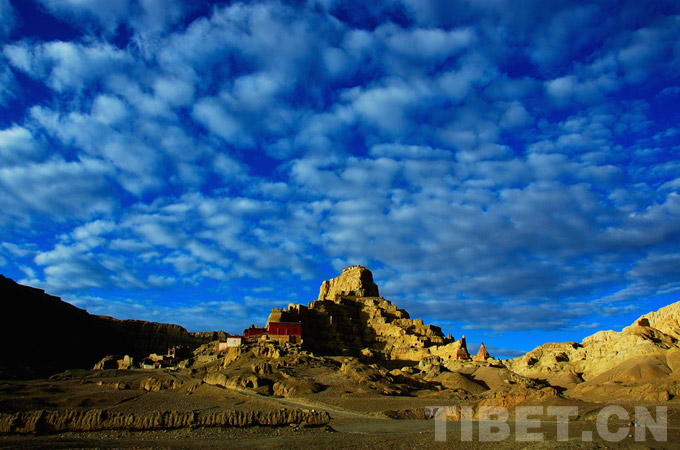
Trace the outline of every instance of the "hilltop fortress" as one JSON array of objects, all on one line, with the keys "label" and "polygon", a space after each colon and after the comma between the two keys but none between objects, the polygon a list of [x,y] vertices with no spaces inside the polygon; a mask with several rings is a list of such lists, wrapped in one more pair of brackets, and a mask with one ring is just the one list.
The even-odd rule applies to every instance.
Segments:
[{"label": "hilltop fortress", "polygon": [[[438,326],[424,325],[422,319],[411,319],[408,313],[379,295],[378,286],[374,283],[372,272],[363,266],[355,265],[344,269],[338,277],[323,282],[317,299],[305,306],[292,304],[284,309],[273,308],[267,323],[267,330],[274,324],[301,323],[302,348],[321,355],[338,355],[359,356],[368,361],[420,361],[429,356],[436,356],[445,361],[470,359],[464,336],[459,341],[450,336],[446,337]],[[490,356],[486,354],[477,356],[485,359]]]}]

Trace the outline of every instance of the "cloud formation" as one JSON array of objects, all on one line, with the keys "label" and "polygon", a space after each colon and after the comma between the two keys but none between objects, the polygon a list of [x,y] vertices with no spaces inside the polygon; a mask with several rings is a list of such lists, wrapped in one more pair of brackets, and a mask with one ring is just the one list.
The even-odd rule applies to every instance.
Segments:
[{"label": "cloud formation", "polygon": [[[336,1],[218,3],[192,6],[169,0],[95,2],[42,0],[29,6],[51,15],[63,38],[43,38],[23,8],[21,14],[6,0],[0,2],[0,106],[6,105],[9,114],[0,123],[0,226],[10,246],[0,247],[4,274],[37,284],[100,312],[170,318],[173,313],[197,330],[215,307],[240,324],[264,317],[271,306],[311,300],[319,283],[347,264],[362,263],[372,268],[384,294],[417,315],[490,334],[518,330],[583,329],[585,320],[605,324],[661,297],[676,295],[680,241],[680,171],[676,104],[680,97],[680,9],[676,2],[661,2],[653,9],[636,2],[531,2],[519,9],[510,2],[388,1],[378,6]],[[254,290],[268,285],[274,290],[266,300],[248,301]]]}]

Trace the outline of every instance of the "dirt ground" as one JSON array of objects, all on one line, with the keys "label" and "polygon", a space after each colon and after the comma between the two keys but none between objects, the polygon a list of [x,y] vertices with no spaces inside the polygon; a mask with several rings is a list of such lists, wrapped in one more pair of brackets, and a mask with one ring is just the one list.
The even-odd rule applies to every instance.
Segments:
[{"label": "dirt ground", "polygon": [[[480,430],[486,423],[472,422],[472,441],[465,441],[460,422],[446,421],[445,441],[435,439],[435,420],[424,418],[423,412],[426,407],[456,405],[455,399],[430,394],[419,396],[387,396],[374,393],[337,395],[321,394],[291,398],[278,398],[196,383],[178,373],[146,371],[71,371],[51,379],[24,381],[0,381],[0,412],[7,413],[40,409],[54,410],[100,408],[128,413],[141,414],[160,410],[207,411],[219,408],[247,410],[262,410],[294,407],[329,411],[332,419],[329,425],[315,428],[295,427],[202,428],[129,432],[124,431],[68,432],[50,435],[0,435],[0,449],[218,449],[223,448],[302,449],[306,448],[375,449],[482,449],[491,448],[510,449],[519,448],[536,449],[565,448],[678,449],[680,440],[680,402],[674,401],[663,403],[669,410],[666,442],[657,442],[647,429],[645,441],[635,441],[635,428],[631,427],[621,442],[610,442],[600,437],[594,417],[605,404],[574,402],[580,414],[569,422],[568,441],[557,441],[557,425],[554,417],[545,416],[539,428],[530,428],[529,433],[543,433],[536,442],[521,441],[526,434],[515,429],[513,414],[508,422],[509,434],[498,442],[486,441]],[[151,377],[166,387],[156,391],[140,389]],[[627,427],[629,423],[609,423],[611,432]],[[172,379],[183,381],[179,387],[172,388]],[[653,411],[656,404],[641,405]],[[636,405],[623,405],[630,410]],[[590,435],[593,442],[586,442]]]},{"label": "dirt ground", "polygon": [[[569,440],[565,442],[556,441],[556,424],[544,423],[542,427],[530,431],[544,433],[544,440],[537,442],[519,442],[512,426],[510,436],[499,442],[479,441],[479,424],[473,423],[474,442],[461,441],[460,423],[451,422],[447,424],[446,442],[435,442],[434,420],[348,419],[339,419],[331,421],[331,427],[336,431],[327,431],[325,427],[304,429],[255,427],[246,429],[205,429],[132,432],[121,431],[111,432],[67,433],[49,436],[0,436],[0,448],[7,449],[198,449],[244,448],[267,449],[339,448],[344,449],[484,449],[488,448],[511,449],[519,448],[534,449],[566,448],[601,449],[677,449],[680,441],[680,432],[677,427],[668,428],[667,442],[657,442],[649,437],[648,441],[636,442],[632,436],[618,442],[609,442],[599,438],[594,423],[575,422],[569,425]],[[593,436],[593,442],[583,442],[581,438],[588,430]]]}]

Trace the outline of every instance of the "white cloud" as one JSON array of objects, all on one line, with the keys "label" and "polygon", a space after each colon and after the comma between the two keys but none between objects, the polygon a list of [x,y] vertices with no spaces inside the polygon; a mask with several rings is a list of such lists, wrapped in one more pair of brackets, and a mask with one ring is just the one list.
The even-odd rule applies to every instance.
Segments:
[{"label": "white cloud", "polygon": [[43,68],[37,66],[38,61],[37,61],[28,45],[22,44],[8,44],[3,47],[3,54],[11,65],[18,69],[37,77],[38,76],[42,76]]},{"label": "white cloud", "polygon": [[23,71],[33,78],[40,79],[47,76],[46,84],[58,92],[63,92],[73,90],[79,92],[88,87],[94,82],[111,74],[124,69],[132,60],[129,54],[106,43],[94,43],[86,45],[60,41],[52,41],[34,46],[25,42],[18,44],[6,45],[3,50],[5,55],[13,66]]},{"label": "white cloud", "polygon": [[534,120],[530,113],[525,108],[520,102],[514,101],[508,105],[503,114],[500,124],[501,128],[513,129],[518,128],[532,124]]},{"label": "white cloud", "polygon": [[437,81],[442,92],[454,101],[461,101],[469,94],[474,87],[472,83],[479,80],[478,76],[481,75],[468,66],[467,66],[465,68],[457,71],[452,71],[446,72],[440,75]]},{"label": "white cloud", "polygon": [[0,158],[4,164],[16,164],[21,162],[39,159],[44,153],[42,146],[34,138],[31,132],[25,128],[17,125],[7,129],[0,130]]},{"label": "white cloud", "polygon": [[23,258],[31,254],[36,251],[36,246],[31,244],[26,244],[22,245],[14,244],[9,242],[5,242],[1,244],[0,243],[0,247],[7,250],[11,256],[19,258]]},{"label": "white cloud", "polygon": [[[609,259],[618,252],[635,253],[638,244],[626,245],[622,236],[614,251],[604,228],[599,228],[598,221],[618,220],[626,213],[611,208],[589,184],[562,184],[575,178],[601,186],[620,176],[620,168],[573,161],[566,154],[528,154],[526,161],[517,159],[483,162],[468,166],[452,158],[452,152],[411,146],[381,145],[372,148],[370,154],[374,159],[348,159],[339,167],[310,160],[297,160],[292,169],[293,178],[312,195],[336,200],[329,205],[322,226],[322,240],[326,254],[337,259],[339,266],[357,261],[370,265],[374,258],[393,270],[383,290],[386,295],[424,298],[451,298],[446,289],[480,298],[497,295],[507,298],[541,296],[548,292],[558,293],[570,305],[570,295],[591,294],[607,283],[625,283],[625,277],[610,270],[619,262]],[[587,121],[573,118],[563,123],[564,130],[584,133],[583,149],[599,139],[608,138],[601,125],[613,126],[607,119],[594,116]],[[534,312],[545,321],[556,313],[549,308]],[[581,258],[589,259],[591,269],[585,274]],[[565,318],[554,326],[565,326],[573,319]],[[506,314],[514,304],[498,307]],[[460,179],[466,175],[470,178],[461,189]],[[400,189],[402,173],[409,182]],[[489,189],[504,186],[513,187],[496,192]],[[441,289],[434,287],[446,278]],[[492,326],[493,321],[484,322],[483,326]],[[515,262],[508,265],[508,257]]]},{"label": "white cloud", "polygon": [[401,160],[415,160],[419,161],[428,160],[445,160],[452,157],[452,152],[446,150],[412,145],[403,145],[389,143],[385,144],[379,144],[370,148],[370,155],[376,158],[385,157]]},{"label": "white cloud", "polygon": [[680,63],[680,54],[675,53],[673,48],[677,43],[680,33],[677,28],[680,23],[680,16],[666,17],[665,23],[658,27],[643,27],[632,33],[627,44],[616,52],[616,59],[624,71],[624,79],[631,83],[639,83],[645,80],[656,67],[665,65],[676,69]]},{"label": "white cloud", "polygon": [[410,30],[405,30],[392,24],[382,26],[376,30],[375,34],[386,43],[388,49],[395,54],[404,57],[433,62],[440,62],[473,44],[476,39],[474,31],[470,28],[465,28],[450,30],[445,30],[434,28],[417,28]]},{"label": "white cloud", "polygon": [[128,111],[126,105],[118,97],[107,95],[100,95],[94,100],[93,107],[93,115],[97,120],[106,125],[111,125],[123,122],[128,116]]},{"label": "white cloud", "polygon": [[362,120],[375,125],[389,136],[394,136],[400,133],[407,133],[409,128],[412,124],[408,117],[410,110],[431,95],[428,87],[421,85],[413,85],[397,79],[386,80],[384,85],[363,89],[354,89],[345,93],[344,97],[351,102],[352,108]]},{"label": "white cloud", "polygon": [[154,40],[157,36],[161,35],[171,26],[180,21],[186,12],[195,6],[176,0],[139,0],[138,7],[133,10],[133,14],[129,22],[136,32],[134,39],[139,47],[144,50],[155,47]]},{"label": "white cloud", "polygon": [[576,81],[575,77],[572,75],[565,76],[551,80],[546,84],[548,94],[561,104],[563,104],[569,101],[573,95],[575,89]]},{"label": "white cloud", "polygon": [[81,243],[85,243],[88,248],[92,248],[99,245],[103,242],[100,237],[104,234],[108,234],[115,231],[116,227],[115,223],[110,221],[97,220],[89,222],[74,229],[72,235],[75,240]]},{"label": "white cloud", "polygon": [[3,187],[3,192],[0,196],[0,202],[7,218],[21,216],[25,217],[26,213],[38,213],[45,214],[59,221],[71,216],[86,217],[97,213],[110,211],[112,207],[112,200],[107,192],[107,177],[111,175],[111,169],[98,161],[90,159],[84,159],[77,162],[70,162],[55,160],[12,167],[0,167],[0,183]]},{"label": "white cloud", "polygon": [[101,147],[101,155],[116,167],[123,170],[118,175],[118,180],[123,187],[130,192],[136,195],[140,195],[146,191],[160,188],[163,182],[154,171],[159,167],[160,163],[158,154],[147,144],[133,141],[131,142],[124,138],[115,137],[109,141],[104,143]]},{"label": "white cloud", "polygon": [[665,190],[671,190],[677,192],[675,193],[680,192],[680,178],[676,178],[675,180],[669,181],[665,183],[660,186],[660,189]]},{"label": "white cloud", "polygon": [[[166,0],[116,1],[98,7],[93,1],[43,1],[44,7],[82,33],[73,41],[20,40],[4,44],[0,61],[0,104],[22,103],[0,131],[0,224],[24,242],[23,229],[60,231],[41,235],[31,278],[60,292],[116,287],[143,289],[196,286],[203,296],[206,279],[226,290],[239,288],[239,278],[270,279],[279,293],[282,279],[300,281],[327,268],[360,262],[376,268],[385,296],[410,297],[410,309],[442,317],[482,314],[493,303],[495,313],[479,321],[485,328],[566,326],[634,295],[654,295],[654,284],[672,292],[679,211],[676,193],[680,172],[672,164],[678,131],[657,119],[672,108],[677,59],[677,17],[645,17],[643,7],[624,5],[605,17],[603,7],[534,2],[520,9],[507,2],[410,2],[357,6],[343,23],[341,3],[239,2],[214,6],[206,16],[184,24],[190,4]],[[165,317],[170,313],[150,303],[119,299],[106,306],[94,297],[82,301],[104,311]],[[243,299],[182,309],[183,319],[195,324],[214,310],[237,314]],[[26,80],[14,70],[49,88],[18,95]],[[646,100],[644,90],[662,94]],[[583,306],[584,297],[598,305]]]},{"label": "white cloud", "polygon": [[223,105],[217,100],[213,98],[205,98],[198,101],[193,108],[193,116],[212,133],[222,138],[229,143],[244,145],[252,143],[251,137],[247,135],[247,132],[239,122],[235,115],[225,109]]},{"label": "white cloud", "polygon": [[35,263],[40,266],[46,266],[43,270],[46,279],[40,285],[51,292],[58,294],[63,292],[74,291],[85,288],[91,288],[102,287],[113,280],[113,274],[105,268],[97,257],[83,250],[77,245],[69,246],[60,244],[50,251],[38,253],[35,258]]},{"label": "white cloud", "polygon": [[178,127],[161,124],[134,114],[120,98],[110,95],[100,95],[94,100],[91,113],[75,112],[65,113],[43,107],[35,107],[31,109],[31,117],[40,124],[46,132],[55,137],[65,145],[78,147],[82,152],[113,166],[115,180],[125,189],[136,196],[151,191],[157,191],[173,179],[164,178],[168,162],[178,166],[174,180],[184,182],[188,179],[197,184],[202,181],[202,173],[190,170],[181,171],[182,163],[193,162],[205,151],[204,147],[196,144]]},{"label": "white cloud", "polygon": [[163,262],[167,263],[172,264],[177,272],[181,275],[187,275],[198,270],[200,266],[194,258],[187,255],[176,253],[164,258]]},{"label": "white cloud", "polygon": [[165,288],[173,285],[177,283],[177,279],[173,277],[169,277],[160,275],[151,275],[147,278],[146,282],[150,287]]},{"label": "white cloud", "polygon": [[159,245],[174,249],[174,248],[178,248],[184,239],[181,232],[173,231],[167,226],[155,220],[158,217],[151,216],[140,218],[140,223],[134,223],[134,231],[147,241],[155,245]]},{"label": "white cloud", "polygon": [[[259,323],[265,322],[271,305],[245,305],[241,299],[225,299],[225,295],[219,295],[215,299],[205,300],[186,299],[179,305],[171,306],[141,298],[98,297],[89,295],[76,296],[72,295],[65,295],[62,299],[93,314],[115,317],[121,319],[147,320],[163,323],[180,323],[190,331],[216,331],[221,330],[236,334],[240,333],[254,322]],[[166,290],[168,287],[163,279],[164,286],[159,287]]]},{"label": "white cloud", "polygon": [[174,119],[175,114],[168,103],[166,98],[155,96],[150,93],[150,88],[139,84],[133,77],[122,74],[117,74],[110,76],[107,80],[107,86],[114,92],[127,100],[129,104],[135,107],[140,115],[144,116],[149,119]]},{"label": "white cloud", "polygon": [[331,78],[340,78],[357,69],[350,63],[349,57],[344,50],[334,47],[329,47],[324,50],[323,57],[323,61],[328,72]]},{"label": "white cloud", "polygon": [[194,98],[194,87],[192,83],[180,79],[165,77],[160,77],[154,81],[153,85],[156,96],[162,99],[173,106],[186,106],[190,105]]},{"label": "white cloud", "polygon": [[290,83],[270,73],[264,72],[259,72],[238,77],[234,82],[232,93],[236,105],[240,108],[256,111],[269,107],[275,102],[278,94],[290,88]]},{"label": "white cloud", "polygon": [[246,179],[247,167],[227,155],[220,153],[215,156],[214,161],[214,166],[216,173],[220,174],[227,181],[234,181]]}]

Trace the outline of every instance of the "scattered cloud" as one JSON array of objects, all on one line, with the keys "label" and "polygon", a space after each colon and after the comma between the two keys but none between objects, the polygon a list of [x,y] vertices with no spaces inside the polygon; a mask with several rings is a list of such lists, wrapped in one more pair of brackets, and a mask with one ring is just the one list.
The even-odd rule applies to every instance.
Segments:
[{"label": "scattered cloud", "polygon": [[5,0],[0,1],[0,102],[10,113],[0,126],[0,228],[9,237],[0,249],[6,274],[34,283],[103,314],[178,322],[197,329],[258,322],[272,305],[311,300],[318,283],[346,264],[362,263],[372,268],[384,295],[414,313],[480,332],[518,334],[525,330],[578,330],[589,316],[604,326],[634,304],[677,293],[680,220],[677,108],[680,10],[672,1],[657,10],[632,1],[614,5],[531,2],[519,8],[509,2],[388,1],[377,5],[329,1],[289,2],[264,1],[206,5],[160,0],[96,2],[43,0],[33,6],[54,17],[55,30],[68,26],[76,37],[44,38]]},{"label": "scattered cloud", "polygon": [[0,184],[3,188],[0,198],[4,220],[17,220],[14,224],[20,224],[25,221],[26,215],[44,214],[63,219],[70,217],[87,217],[94,214],[110,211],[113,207],[113,202],[106,191],[106,176],[111,173],[110,168],[99,161],[88,159],[70,162],[56,159],[38,163],[30,163],[26,165],[4,167],[0,167]]},{"label": "scattered cloud", "polygon": [[42,156],[43,150],[42,146],[36,141],[30,131],[20,126],[14,125],[13,127],[4,130],[0,130],[0,157],[6,165],[18,164],[37,159]]},{"label": "scattered cloud", "polygon": [[124,51],[108,43],[103,42],[86,45],[78,43],[58,41],[53,41],[36,45],[28,42],[22,42],[15,44],[9,44],[4,47],[4,54],[12,66],[33,78],[44,80],[48,86],[58,92],[72,91],[81,92],[112,72],[116,70],[120,70],[127,64],[131,63],[131,56]]}]

